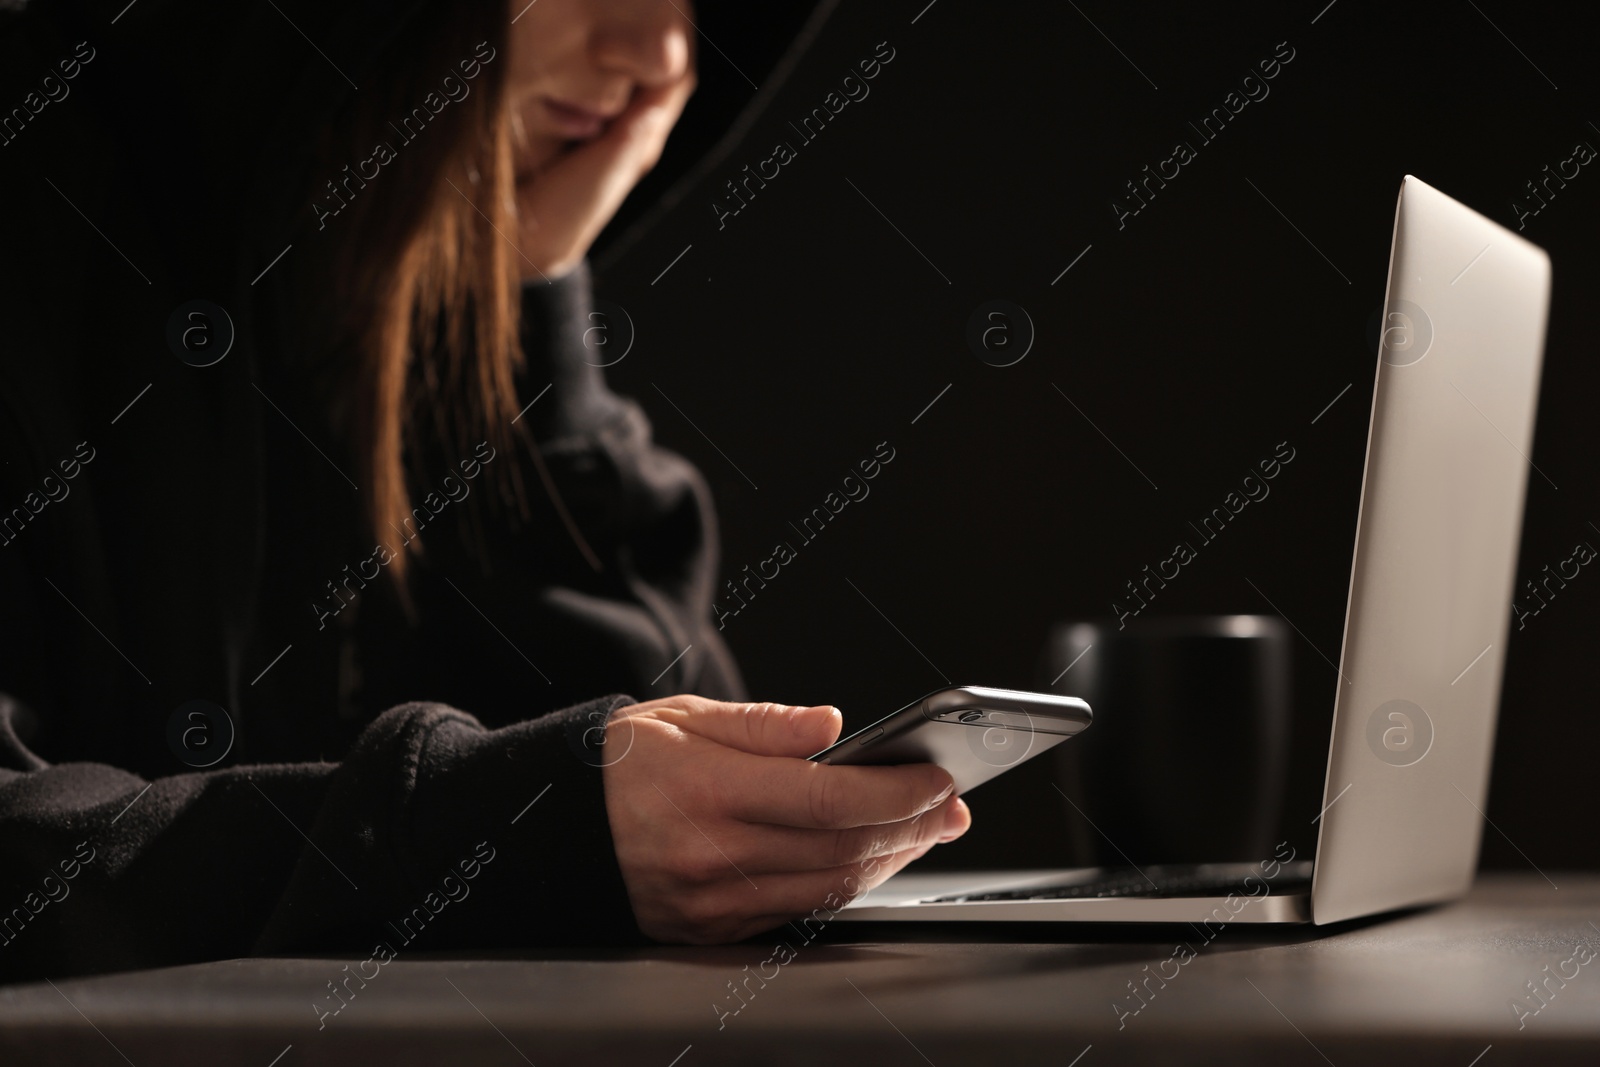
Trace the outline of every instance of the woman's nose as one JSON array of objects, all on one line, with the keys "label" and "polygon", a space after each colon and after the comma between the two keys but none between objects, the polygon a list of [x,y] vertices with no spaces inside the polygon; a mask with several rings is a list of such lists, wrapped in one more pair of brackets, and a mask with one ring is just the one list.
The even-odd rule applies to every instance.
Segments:
[{"label": "woman's nose", "polygon": [[650,0],[645,3],[627,5],[631,10],[597,29],[593,42],[594,59],[603,69],[624,74],[640,84],[652,87],[668,84],[684,76],[692,62],[692,25],[689,20],[690,5],[672,0]]}]

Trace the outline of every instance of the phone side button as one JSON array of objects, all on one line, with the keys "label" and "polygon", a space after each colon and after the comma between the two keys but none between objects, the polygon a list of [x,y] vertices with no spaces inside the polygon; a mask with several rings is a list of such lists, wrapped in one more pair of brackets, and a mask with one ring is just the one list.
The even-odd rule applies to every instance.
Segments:
[{"label": "phone side button", "polygon": [[880,727],[864,735],[859,739],[858,744],[863,746],[868,745],[882,738],[885,729]]}]

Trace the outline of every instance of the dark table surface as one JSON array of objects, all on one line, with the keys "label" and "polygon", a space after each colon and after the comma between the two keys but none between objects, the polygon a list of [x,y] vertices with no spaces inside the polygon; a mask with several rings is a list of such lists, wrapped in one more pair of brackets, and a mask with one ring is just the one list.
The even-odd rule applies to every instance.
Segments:
[{"label": "dark table surface", "polygon": [[[266,1067],[432,1064],[613,1064],[690,1067],[721,1063],[924,1065],[1175,1063],[1394,1064],[1499,1067],[1507,1063],[1600,1064],[1600,882],[1600,875],[1483,876],[1469,898],[1451,905],[1329,928],[1227,928],[1208,943],[1185,929],[851,930],[836,922],[808,943],[793,931],[730,947],[533,951],[467,958],[405,954],[381,966],[335,1016],[327,985],[364,961],[347,958],[250,959],[0,988],[0,1064],[244,1064]],[[1142,1009],[1128,987],[1154,971],[1176,977],[1148,981]],[[1186,939],[1194,958],[1167,963]],[[751,991],[735,1000],[729,982]],[[1528,982],[1545,983],[1534,1000]],[[773,954],[781,940],[794,952]]]}]

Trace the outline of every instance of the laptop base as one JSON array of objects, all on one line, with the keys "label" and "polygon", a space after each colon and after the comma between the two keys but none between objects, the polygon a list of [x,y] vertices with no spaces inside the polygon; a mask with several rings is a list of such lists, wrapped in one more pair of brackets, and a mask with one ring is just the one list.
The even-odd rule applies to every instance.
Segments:
[{"label": "laptop base", "polygon": [[1164,865],[1142,868],[1087,868],[1044,870],[902,873],[839,911],[834,921],[865,922],[1084,922],[1107,923],[1310,923],[1311,862],[1299,861],[1280,865],[1275,876],[1268,878],[1257,864],[1241,863]]}]

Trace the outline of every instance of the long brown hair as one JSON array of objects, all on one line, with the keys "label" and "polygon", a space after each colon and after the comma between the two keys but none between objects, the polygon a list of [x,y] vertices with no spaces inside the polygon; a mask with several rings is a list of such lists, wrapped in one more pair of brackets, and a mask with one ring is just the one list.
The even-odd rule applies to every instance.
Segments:
[{"label": "long brown hair", "polygon": [[[413,512],[405,459],[429,446],[441,448],[447,462],[471,456],[474,443],[486,440],[507,452],[516,434],[515,376],[525,360],[519,341],[519,257],[509,239],[516,234],[515,183],[506,87],[508,12],[503,2],[430,5],[390,42],[355,91],[321,128],[300,220],[307,240],[329,242],[325,253],[307,257],[291,282],[300,358],[315,380],[331,425],[357,461],[365,520],[373,536],[397,551],[387,570],[402,590],[408,554],[421,545],[395,536]],[[502,493],[522,502],[522,490],[510,462],[493,471]],[[364,182],[354,168],[371,160],[379,143],[392,149],[376,176]]]}]

